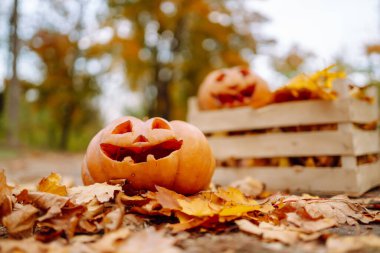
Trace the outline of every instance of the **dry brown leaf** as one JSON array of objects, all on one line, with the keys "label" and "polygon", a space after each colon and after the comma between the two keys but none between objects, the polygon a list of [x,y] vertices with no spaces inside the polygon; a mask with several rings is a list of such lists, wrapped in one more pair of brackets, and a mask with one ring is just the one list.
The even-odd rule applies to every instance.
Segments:
[{"label": "dry brown leaf", "polygon": [[294,213],[287,213],[287,217],[286,220],[291,223],[302,229],[304,231],[308,233],[316,232],[329,228],[333,227],[337,225],[337,222],[333,219],[328,218],[324,218],[316,220],[309,220],[301,218],[298,214]]},{"label": "dry brown leaf", "polygon": [[28,239],[18,240],[9,239],[7,240],[1,240],[0,243],[0,252],[5,253],[34,253],[47,252],[47,245],[44,244],[40,242],[34,240],[34,238],[26,238]]},{"label": "dry brown leaf", "polygon": [[29,200],[38,208],[43,210],[47,210],[54,206],[61,208],[66,204],[69,199],[68,197],[61,196],[49,193],[43,192],[29,192],[28,195]]},{"label": "dry brown leaf", "polygon": [[16,198],[23,203],[28,203],[32,204],[38,208],[42,210],[47,211],[44,215],[39,217],[38,220],[39,222],[52,218],[61,214],[61,210],[66,204],[70,198],[62,196],[45,192],[30,192],[23,190]]},{"label": "dry brown leaf", "polygon": [[257,180],[250,177],[246,177],[246,178],[236,181],[235,181],[231,183],[231,187],[233,187],[239,190],[243,193],[248,196],[255,197],[260,195],[264,190],[264,184],[260,181]]},{"label": "dry brown leaf", "polygon": [[173,232],[176,233],[183,231],[188,230],[199,227],[200,226],[208,220],[211,218],[207,217],[203,217],[199,218],[200,217],[195,217],[185,214],[181,212],[177,211],[176,213],[175,211],[175,216],[179,219],[179,223],[173,224],[168,225],[169,228],[172,229]]},{"label": "dry brown leaf", "polygon": [[148,203],[151,199],[145,197],[139,196],[130,196],[123,194],[120,195],[120,200],[124,205],[129,206],[142,206]]},{"label": "dry brown leaf", "polygon": [[88,220],[94,219],[97,216],[103,213],[104,209],[104,205],[99,203],[99,201],[95,198],[93,199],[85,205],[86,209],[85,213],[83,213],[82,218]]},{"label": "dry brown leaf", "polygon": [[292,196],[288,199],[284,199],[284,203],[289,203],[293,208],[298,209],[304,208],[307,213],[310,217],[314,219],[323,218],[329,218],[335,220],[339,224],[345,224],[354,225],[359,221],[363,223],[368,223],[374,220],[374,219],[366,209],[360,205],[353,202],[346,197],[338,196],[334,197],[330,199],[320,199],[316,198],[312,199],[303,199],[302,197]]},{"label": "dry brown leaf", "polygon": [[62,179],[60,175],[56,173],[52,173],[47,177],[42,179],[37,186],[37,190],[41,192],[45,192],[54,194],[62,196],[67,196],[67,191],[66,186],[62,185],[61,183]]},{"label": "dry brown leaf", "polygon": [[38,217],[38,219],[37,220],[41,222],[42,221],[44,221],[52,218],[61,214],[61,208],[58,206],[52,206],[52,207],[48,209],[48,210],[45,214],[45,215]]},{"label": "dry brown leaf", "polygon": [[156,196],[157,201],[159,202],[162,207],[166,209],[179,210],[181,209],[181,207],[178,202],[179,199],[184,199],[184,196],[176,193],[177,192],[175,192],[159,186],[156,186],[157,191]]},{"label": "dry brown leaf", "polygon": [[121,253],[127,252],[130,253],[178,253],[182,251],[179,248],[174,246],[176,240],[172,237],[168,237],[163,234],[165,233],[161,231],[157,231],[151,227],[147,229],[143,230],[134,234],[130,236],[130,238],[122,243],[116,252]]},{"label": "dry brown leaf", "polygon": [[116,252],[116,250],[120,242],[128,238],[131,234],[130,230],[128,228],[124,227],[125,228],[118,229],[118,230],[107,233],[93,244],[91,246],[94,252]]},{"label": "dry brown leaf", "polygon": [[30,236],[33,230],[34,225],[37,217],[38,209],[31,205],[19,205],[16,210],[7,216],[3,217],[2,221],[8,232],[12,237],[18,238],[22,238]]},{"label": "dry brown leaf", "polygon": [[360,252],[380,252],[380,237],[375,235],[365,235],[361,236],[357,236],[335,237],[329,237],[326,243],[327,249],[329,253],[337,253]]},{"label": "dry brown leaf", "polygon": [[261,222],[258,226],[252,223],[247,220],[239,220],[235,221],[241,231],[242,231],[259,236],[262,236],[263,239],[270,240],[274,240],[279,241],[285,244],[291,245],[296,243],[299,239],[299,232],[290,230],[284,226],[275,226],[271,224],[265,222]]},{"label": "dry brown leaf", "polygon": [[2,217],[8,215],[12,210],[13,203],[12,202],[12,187],[11,187],[7,184],[6,177],[3,169],[0,172],[0,221]]},{"label": "dry brown leaf", "polygon": [[86,210],[86,208],[82,206],[76,206],[72,207],[63,207],[61,210],[62,214],[58,216],[44,221],[39,223],[40,228],[41,227],[54,229],[58,233],[52,238],[47,234],[40,234],[38,239],[44,241],[54,239],[56,235],[58,237],[61,233],[65,233],[66,237],[71,238],[73,237],[77,230],[78,225],[80,218]]},{"label": "dry brown leaf", "polygon": [[89,202],[94,198],[96,198],[100,203],[104,203],[107,202],[114,197],[114,193],[117,191],[122,191],[122,187],[119,185],[109,185],[105,183],[98,183],[91,185],[87,186],[83,186],[73,187],[68,189],[68,195],[71,201],[76,204],[78,205],[83,204],[85,204]]},{"label": "dry brown leaf", "polygon": [[117,208],[112,211],[106,214],[103,220],[103,225],[106,232],[111,231],[113,231],[117,229],[122,225],[124,214],[124,208]]}]

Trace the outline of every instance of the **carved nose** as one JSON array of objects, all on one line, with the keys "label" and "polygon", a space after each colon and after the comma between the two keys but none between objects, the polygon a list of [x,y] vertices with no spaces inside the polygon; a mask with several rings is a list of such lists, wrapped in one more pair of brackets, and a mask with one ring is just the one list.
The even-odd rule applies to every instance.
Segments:
[{"label": "carved nose", "polygon": [[143,135],[139,135],[133,142],[133,143],[144,142],[148,142],[148,139],[144,136]]}]

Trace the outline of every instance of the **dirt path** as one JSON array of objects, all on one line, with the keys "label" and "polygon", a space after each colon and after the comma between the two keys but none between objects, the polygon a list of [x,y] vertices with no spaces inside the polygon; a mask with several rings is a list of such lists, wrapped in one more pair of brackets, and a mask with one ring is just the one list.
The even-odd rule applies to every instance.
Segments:
[{"label": "dirt path", "polygon": [[52,172],[56,172],[60,174],[64,177],[72,178],[76,184],[81,184],[80,174],[81,164],[83,158],[83,154],[58,153],[46,152],[29,152],[21,154],[12,157],[6,158],[0,158],[0,169],[5,169],[6,174],[9,179],[10,180],[16,183],[29,183],[38,181],[41,178],[47,176]]}]

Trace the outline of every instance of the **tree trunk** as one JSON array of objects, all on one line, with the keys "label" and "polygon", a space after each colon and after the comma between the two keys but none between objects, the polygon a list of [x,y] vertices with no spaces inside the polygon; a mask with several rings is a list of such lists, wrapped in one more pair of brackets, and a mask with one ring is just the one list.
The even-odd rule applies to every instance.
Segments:
[{"label": "tree trunk", "polygon": [[160,80],[159,73],[163,66],[157,60],[154,65],[154,80],[157,91],[156,103],[153,105],[152,109],[149,113],[150,118],[151,117],[156,117],[154,116],[162,117],[166,119],[169,119],[171,111],[171,104],[169,90],[168,85],[169,87],[170,81],[171,80],[167,81]]},{"label": "tree trunk", "polygon": [[65,106],[63,113],[60,139],[59,144],[59,148],[62,150],[67,150],[68,146],[72,123],[72,118],[74,111],[74,106],[70,104],[70,105]]},{"label": "tree trunk", "polygon": [[[164,67],[157,59],[157,51],[154,57],[155,61],[153,65],[154,65],[154,83],[157,89],[157,93],[156,102],[149,111],[148,113],[150,117],[159,116],[169,120],[171,119],[172,105],[171,97],[170,92],[170,87],[169,87],[173,80],[173,76],[170,80],[161,80],[159,74],[160,70]],[[174,55],[181,51],[180,45],[183,38],[183,32],[186,22],[186,16],[182,16],[177,23],[176,29],[174,31],[174,37],[172,41],[171,50]],[[172,72],[176,71],[173,67]],[[172,74],[174,77],[174,73]]]},{"label": "tree trunk", "polygon": [[7,118],[7,135],[8,145],[15,147],[20,145],[19,137],[20,117],[20,112],[21,90],[20,83],[18,79],[17,70],[17,63],[19,51],[19,41],[17,33],[18,27],[18,0],[14,0],[14,5],[10,21],[10,43],[11,53],[13,57],[12,62],[12,75],[7,92],[6,108]]},{"label": "tree trunk", "polygon": [[[61,133],[59,143],[59,149],[63,150],[67,150],[71,132],[73,121],[73,115],[75,110],[78,105],[73,101],[69,101],[63,108],[63,113],[61,125]],[[74,58],[71,64],[70,71],[71,78],[72,84],[71,83],[72,91],[72,96],[75,96],[75,92],[74,87],[75,83],[79,83],[82,82],[82,78],[77,74],[75,67],[75,60],[82,56],[82,51],[79,49],[78,44],[76,44],[74,54]],[[85,4],[82,0],[80,3],[80,11],[79,9],[80,14],[77,22],[75,28],[80,35],[83,29],[84,5]]]}]

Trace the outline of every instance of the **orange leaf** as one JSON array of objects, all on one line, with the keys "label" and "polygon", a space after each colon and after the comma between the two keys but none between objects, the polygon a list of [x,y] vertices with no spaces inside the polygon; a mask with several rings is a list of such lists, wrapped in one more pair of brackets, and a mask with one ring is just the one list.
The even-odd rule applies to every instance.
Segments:
[{"label": "orange leaf", "polygon": [[41,192],[45,192],[54,194],[62,196],[67,196],[67,191],[66,186],[62,185],[61,184],[61,177],[59,174],[55,173],[51,173],[48,177],[41,179],[41,180],[37,186],[37,190]]},{"label": "orange leaf", "polygon": [[156,186],[157,191],[156,196],[157,200],[161,205],[164,208],[176,210],[180,210],[182,208],[181,207],[178,202],[179,199],[183,199],[186,197],[182,195],[175,192],[159,186]]},{"label": "orange leaf", "polygon": [[9,186],[6,181],[6,177],[3,169],[0,172],[0,218],[10,213],[12,209],[12,187]]}]

